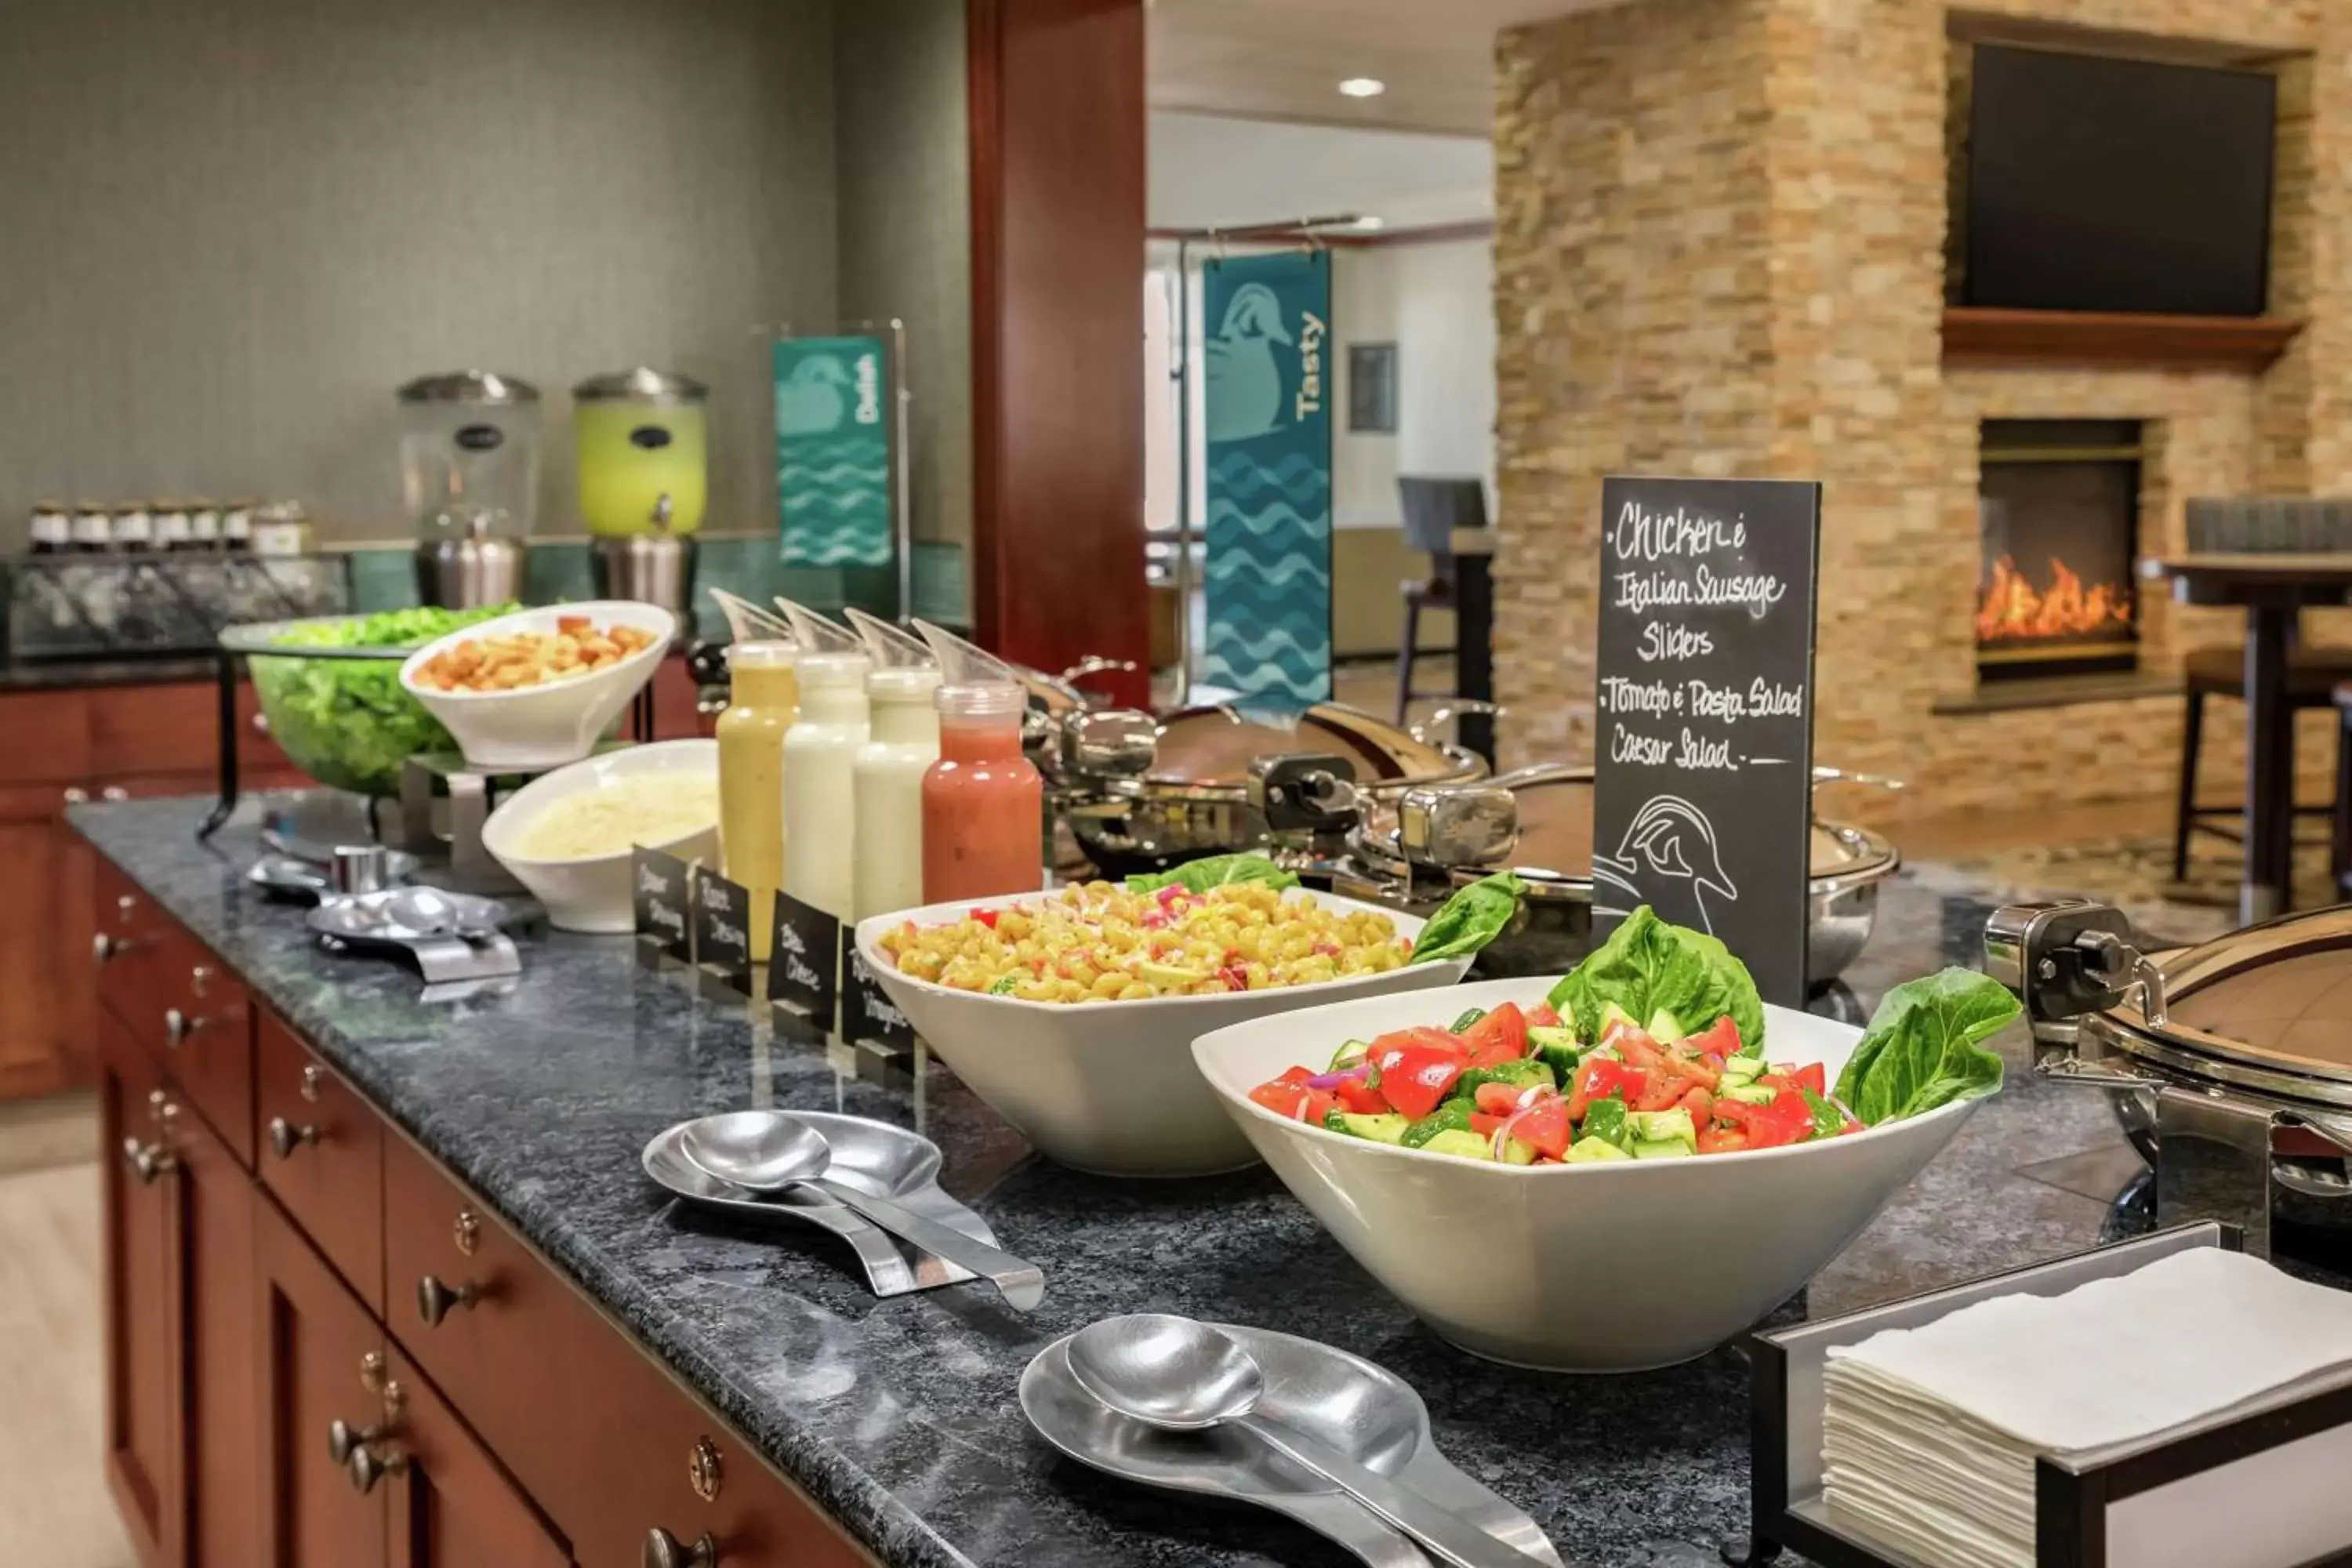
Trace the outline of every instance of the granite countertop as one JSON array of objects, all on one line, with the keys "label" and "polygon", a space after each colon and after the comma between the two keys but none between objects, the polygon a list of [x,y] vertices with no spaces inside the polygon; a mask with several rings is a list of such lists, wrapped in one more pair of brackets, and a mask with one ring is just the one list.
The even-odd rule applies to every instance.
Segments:
[{"label": "granite countertop", "polygon": [[[380,960],[320,952],[293,908],[265,902],[238,879],[258,851],[253,829],[231,826],[206,848],[192,838],[206,803],[184,799],[75,808],[72,820],[401,1125],[575,1279],[892,1568],[974,1564],[1024,1568],[1335,1568],[1354,1559],[1277,1516],[1133,1488],[1057,1458],[1029,1432],[1014,1396],[1022,1368],[1048,1342],[1105,1314],[1166,1310],[1322,1339],[1396,1369],[1428,1402],[1438,1442],[1456,1463],[1530,1512],[1579,1568],[1712,1562],[1712,1546],[1746,1531],[1748,1455],[1745,1367],[1730,1348],[1667,1372],[1603,1378],[1535,1374],[1481,1363],[1442,1344],[1370,1280],[1265,1172],[1181,1183],[1114,1182],[1055,1168],[936,1066],[895,1085],[843,1075],[849,1054],[778,1040],[749,1010],[697,1000],[684,977],[638,970],[628,939],[547,935],[526,942],[526,974],[508,995],[428,1006],[413,973]],[[1025,1316],[971,1285],[877,1302],[854,1276],[846,1251],[817,1233],[751,1233],[677,1208],[638,1170],[642,1145],[678,1119],[761,1103],[844,1110],[920,1127],[945,1150],[945,1184],[1048,1275],[1046,1303]],[[1811,1310],[1832,1314],[2095,1244],[2137,1166],[2100,1094],[2040,1082],[2023,1070],[2015,1042],[2009,1087],[1809,1289]],[[1867,1006],[1892,983],[1978,955],[1986,903],[1951,873],[1922,867],[1887,887],[1877,935],[1828,1008]]]}]

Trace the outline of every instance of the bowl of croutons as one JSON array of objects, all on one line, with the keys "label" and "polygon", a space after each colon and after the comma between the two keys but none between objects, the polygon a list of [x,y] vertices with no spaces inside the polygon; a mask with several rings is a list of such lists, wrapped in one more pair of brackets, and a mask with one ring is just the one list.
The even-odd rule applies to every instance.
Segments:
[{"label": "bowl of croutons", "polygon": [[401,685],[446,727],[470,765],[479,769],[544,769],[575,762],[587,755],[655,673],[677,630],[676,616],[659,606],[633,601],[597,601],[523,611],[466,627],[420,647],[401,666]]}]

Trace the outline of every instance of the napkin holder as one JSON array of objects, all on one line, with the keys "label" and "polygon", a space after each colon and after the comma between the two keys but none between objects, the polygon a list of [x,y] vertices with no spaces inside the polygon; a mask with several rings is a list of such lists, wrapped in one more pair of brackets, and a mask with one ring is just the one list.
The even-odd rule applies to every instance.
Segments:
[{"label": "napkin holder", "polygon": [[[2226,1518],[2237,1540],[2226,1555],[2233,1568],[2352,1561],[2352,1503],[2327,1502],[2341,1486],[2314,1479],[2352,1468],[2352,1373],[2317,1377],[2284,1394],[2133,1443],[2084,1454],[2041,1457],[2036,1463],[2036,1559],[2039,1568],[2128,1568],[2126,1541],[2147,1538],[2151,1520]],[[2171,1254],[2203,1246],[2244,1250],[2238,1228],[2205,1221],[1846,1315],[1750,1337],[1752,1520],[1747,1568],[1765,1568],[1789,1549],[1823,1568],[1918,1568],[1917,1560],[1829,1512],[1822,1494],[1823,1379],[1829,1352],[1887,1330],[1917,1328],[1984,1299],[2021,1293],[2046,1296],[2132,1272]],[[2252,1527],[2265,1518],[2326,1529],[2325,1541],[2265,1546]],[[2318,1523],[2324,1508],[2347,1521],[2340,1531]]]}]

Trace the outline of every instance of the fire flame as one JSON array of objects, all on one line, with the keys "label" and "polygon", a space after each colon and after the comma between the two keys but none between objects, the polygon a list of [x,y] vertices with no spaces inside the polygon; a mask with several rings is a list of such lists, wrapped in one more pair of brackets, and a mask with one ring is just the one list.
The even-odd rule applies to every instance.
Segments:
[{"label": "fire flame", "polygon": [[1976,634],[1979,644],[2012,639],[2080,636],[2131,626],[2134,605],[2128,590],[2121,584],[2101,584],[2085,590],[2079,576],[2060,559],[2051,559],[2051,587],[2039,591],[2017,568],[2012,558],[2002,556],[1994,563],[1990,578],[1984,588],[1976,616]]}]

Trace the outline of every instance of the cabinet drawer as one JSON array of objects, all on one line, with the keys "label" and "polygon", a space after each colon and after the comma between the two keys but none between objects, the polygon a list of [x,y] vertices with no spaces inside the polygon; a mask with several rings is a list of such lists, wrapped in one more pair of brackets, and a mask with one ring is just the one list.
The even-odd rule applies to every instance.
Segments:
[{"label": "cabinet drawer", "polygon": [[395,1134],[385,1137],[386,1321],[393,1334],[569,1542],[578,1568],[641,1568],[653,1531],[663,1531],[686,1548],[709,1534],[726,1568],[856,1568],[870,1562],[789,1485],[765,1468],[639,1348],[420,1152]]},{"label": "cabinet drawer", "polygon": [[394,1352],[390,1365],[404,1395],[392,1446],[399,1454],[399,1487],[391,1507],[389,1563],[402,1568],[571,1568],[569,1554],[530,1502],[408,1360]]},{"label": "cabinet drawer", "polygon": [[383,1125],[373,1110],[268,1011],[260,1009],[255,1019],[255,1091],[257,1168],[264,1184],[359,1296],[380,1314],[384,1310],[383,1223]]},{"label": "cabinet drawer", "polygon": [[254,1157],[252,1025],[250,1002],[245,988],[208,951],[176,926],[164,939],[160,984],[165,1004],[142,1033],[162,1053],[168,1071],[238,1158],[250,1168]]},{"label": "cabinet drawer", "polygon": [[8,745],[0,748],[0,783],[35,783],[85,784],[91,773],[91,749],[87,693],[79,689],[0,695],[0,733],[8,736]]},{"label": "cabinet drawer", "polygon": [[161,1038],[156,1033],[166,1008],[173,1005],[169,947],[176,926],[146,894],[137,889],[117,868],[102,858],[97,860],[94,877],[95,962],[99,972],[96,989],[106,1008],[143,1045],[155,1048]]}]

